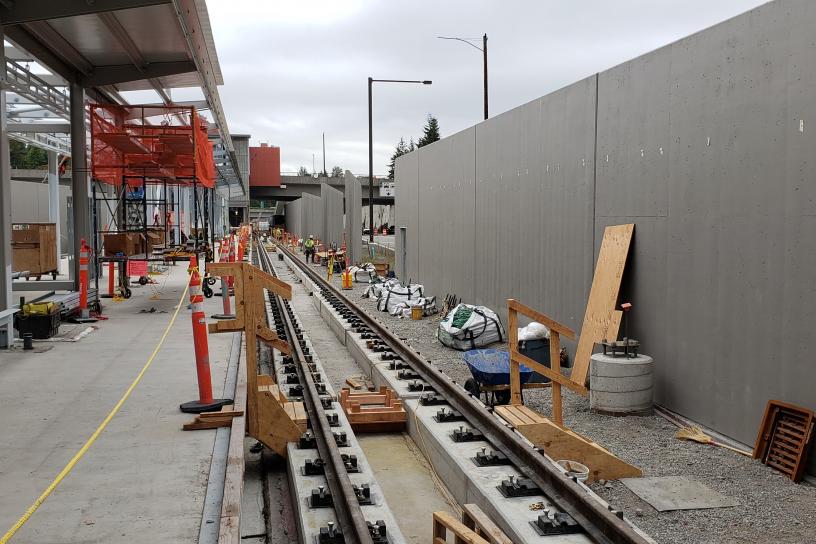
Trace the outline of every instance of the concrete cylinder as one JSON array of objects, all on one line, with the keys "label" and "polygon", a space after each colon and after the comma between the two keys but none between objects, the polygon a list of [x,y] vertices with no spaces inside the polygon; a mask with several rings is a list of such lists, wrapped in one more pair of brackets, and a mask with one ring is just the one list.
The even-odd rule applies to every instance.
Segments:
[{"label": "concrete cylinder", "polygon": [[647,355],[640,354],[633,358],[621,356],[615,357],[599,353],[591,355],[590,376],[590,406],[592,411],[609,415],[623,416],[630,415],[647,415],[652,413],[653,401],[653,359]]}]

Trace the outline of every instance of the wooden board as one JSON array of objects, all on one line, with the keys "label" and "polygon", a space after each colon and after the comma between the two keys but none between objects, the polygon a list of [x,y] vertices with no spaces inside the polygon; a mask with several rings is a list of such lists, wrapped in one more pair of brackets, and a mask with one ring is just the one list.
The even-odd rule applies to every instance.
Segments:
[{"label": "wooden board", "polygon": [[490,543],[454,517],[450,513],[442,511],[433,512],[433,540],[434,544],[445,544],[448,529],[455,535],[454,542],[457,544],[488,544]]},{"label": "wooden board", "polygon": [[513,544],[509,537],[475,504],[463,504],[462,521],[465,526],[474,531],[481,537],[486,539],[492,544]]},{"label": "wooden board", "polygon": [[623,478],[642,477],[642,471],[618,458],[600,445],[568,429],[561,427],[525,406],[496,406],[495,412],[535,445],[539,447],[554,460],[568,460],[580,462],[590,469],[588,481],[592,482],[600,479],[611,480]]},{"label": "wooden board", "polygon": [[613,334],[617,338],[617,331],[610,330],[610,323],[613,317],[635,224],[626,224],[606,227],[595,270],[575,357],[571,377],[575,383],[585,385],[588,374],[590,358],[596,343]]}]

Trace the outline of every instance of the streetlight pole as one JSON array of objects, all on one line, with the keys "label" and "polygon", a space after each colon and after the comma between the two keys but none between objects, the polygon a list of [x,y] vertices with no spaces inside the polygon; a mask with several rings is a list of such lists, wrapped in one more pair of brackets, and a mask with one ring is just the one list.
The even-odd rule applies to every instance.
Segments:
[{"label": "streetlight pole", "polygon": [[368,193],[369,207],[369,241],[374,242],[374,233],[373,186],[374,181],[373,166],[373,126],[372,103],[372,91],[373,83],[377,82],[386,83],[410,83],[427,85],[431,85],[433,81],[427,80],[399,80],[375,79],[368,77],[368,117],[369,139],[369,189]]},{"label": "streetlight pole", "polygon": [[488,38],[486,32],[482,38],[482,48],[479,47],[467,39],[452,37],[436,36],[440,39],[461,41],[482,52],[483,56],[483,81],[484,119],[488,120],[488,53],[487,44]]}]

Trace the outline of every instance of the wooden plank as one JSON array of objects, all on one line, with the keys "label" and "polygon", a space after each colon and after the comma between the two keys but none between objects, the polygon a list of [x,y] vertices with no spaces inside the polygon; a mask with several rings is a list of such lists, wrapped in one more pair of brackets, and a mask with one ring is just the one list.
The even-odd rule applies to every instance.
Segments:
[{"label": "wooden plank", "polygon": [[544,325],[552,331],[555,331],[569,339],[575,339],[575,332],[568,327],[524,304],[514,299],[508,299],[508,308],[519,312],[535,321]]},{"label": "wooden plank", "polygon": [[535,372],[547,377],[574,391],[579,394],[586,396],[589,391],[587,388],[572,381],[571,377],[565,376],[559,373],[557,375],[554,370],[545,366],[530,358],[516,351],[510,351],[511,360],[515,360],[525,365]]},{"label": "wooden plank", "polygon": [[259,374],[256,379],[257,383],[259,387],[263,386],[267,386],[276,385],[275,377],[271,375],[265,374]]},{"label": "wooden plank", "polygon": [[259,268],[252,265],[246,265],[251,267],[252,278],[256,285],[284,298],[291,301],[292,295],[291,285],[276,278],[265,272]]},{"label": "wooden plank", "polygon": [[475,504],[463,504],[462,520],[463,524],[470,529],[475,531],[480,536],[487,539],[492,544],[513,544],[511,539]]},{"label": "wooden plank", "polygon": [[233,417],[226,417],[224,418],[211,418],[199,419],[183,424],[182,428],[184,431],[213,429],[221,427],[226,427],[231,426]]},{"label": "wooden plank", "polygon": [[227,418],[231,420],[232,417],[240,416],[244,414],[243,410],[223,410],[219,412],[212,412],[199,414],[199,419],[214,419]]},{"label": "wooden plank", "polygon": [[[228,449],[221,517],[221,532],[228,528],[230,533],[234,530],[230,527],[225,527],[225,523],[230,524],[230,518],[240,519],[241,500],[243,490],[244,468],[244,439],[246,424],[246,415],[232,418],[232,426],[230,432],[230,441]],[[245,364],[239,362],[234,403],[234,410],[246,411],[247,387]],[[235,541],[240,541],[240,535],[237,535]]]},{"label": "wooden plank", "polygon": [[[558,426],[563,426],[563,418],[562,397],[561,384],[555,379],[552,383],[552,412],[554,421]],[[560,367],[560,352],[559,333],[556,331],[551,331],[550,338],[550,356],[551,366],[554,374],[561,375]]]},{"label": "wooden plank", "polygon": [[[568,429],[562,427],[540,415],[540,422],[533,424],[515,426],[518,431],[534,444],[544,450],[546,454],[555,460],[570,460],[580,462],[590,469],[589,482],[601,479],[611,480],[628,477],[642,477],[642,471],[636,467],[618,458],[613,454],[598,444]],[[495,412],[504,419],[504,407],[496,407]]]},{"label": "wooden plank", "polygon": [[445,530],[450,530],[455,534],[457,542],[462,542],[468,544],[489,544],[487,541],[454,517],[450,513],[442,511],[437,511],[433,513],[434,533],[434,540],[441,539],[444,544],[445,540]]},{"label": "wooden plank", "polygon": [[610,318],[609,326],[602,340],[606,339],[612,341],[618,340],[617,339],[623,315],[623,311],[619,310],[614,310],[611,315]]},{"label": "wooden plank", "polygon": [[[510,400],[510,404],[515,405],[523,404],[520,382],[520,368],[518,362],[513,360],[511,356],[510,365],[510,389],[511,393]],[[509,337],[509,344],[511,352],[517,351],[518,345],[518,324],[517,311],[509,305],[509,315],[508,319]],[[511,298],[508,303],[512,300]]]},{"label": "wooden plank", "polygon": [[581,385],[586,384],[590,360],[595,344],[603,340],[610,330],[610,323],[613,317],[634,228],[633,224],[606,226],[597,262],[576,352],[572,374],[573,381]]}]

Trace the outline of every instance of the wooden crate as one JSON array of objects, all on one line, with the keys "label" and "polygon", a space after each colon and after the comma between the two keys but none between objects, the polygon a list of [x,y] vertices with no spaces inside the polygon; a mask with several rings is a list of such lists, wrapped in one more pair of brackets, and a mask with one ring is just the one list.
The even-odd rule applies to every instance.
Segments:
[{"label": "wooden crate", "polygon": [[11,243],[12,247],[13,271],[17,272],[28,271],[34,275],[40,275],[46,273],[56,274],[58,270],[58,257],[56,253],[56,223],[14,223],[12,227]]}]

